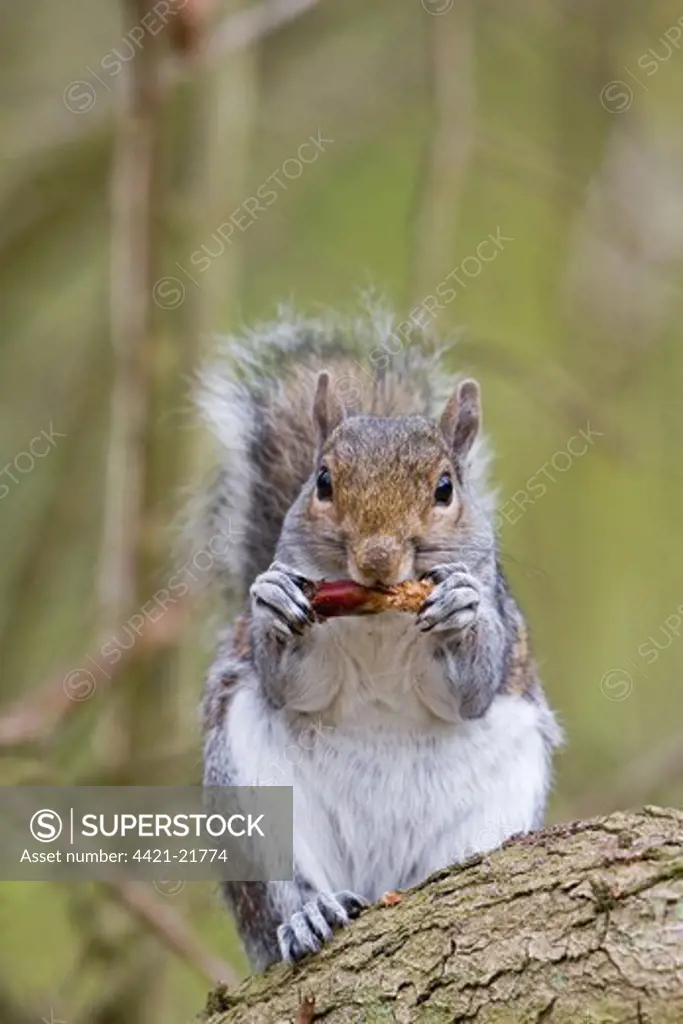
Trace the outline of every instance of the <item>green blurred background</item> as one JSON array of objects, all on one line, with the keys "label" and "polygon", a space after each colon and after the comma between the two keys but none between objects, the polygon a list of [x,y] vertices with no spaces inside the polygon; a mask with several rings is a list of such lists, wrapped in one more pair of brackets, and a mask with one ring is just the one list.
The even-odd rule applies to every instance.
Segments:
[{"label": "green blurred background", "polygon": [[[311,314],[325,304],[352,311],[362,290],[376,288],[403,318],[455,270],[463,283],[432,325],[452,342],[451,363],[482,380],[486,425],[496,444],[504,565],[531,623],[543,679],[567,732],[551,808],[552,820],[647,802],[680,803],[683,793],[683,582],[681,578],[683,307],[683,11],[665,0],[284,0],[251,7],[220,0],[178,0],[159,35],[149,30],[116,76],[110,55],[127,55],[144,2],[1,0],[2,157],[0,176],[0,466],[0,782],[199,781],[201,768],[197,707],[218,613],[203,602],[178,614],[109,681],[96,671],[93,685],[70,692],[63,679],[86,664],[86,654],[168,579],[177,515],[208,457],[191,409],[191,379],[212,335],[271,315],[283,299]],[[201,1007],[217,959],[246,970],[228,918],[210,885],[189,884],[178,895],[114,891],[99,887],[1,883],[0,888],[0,1019],[183,1024]],[[131,379],[144,383],[143,439],[124,436],[136,403],[125,385]],[[330,142],[297,174],[292,163],[302,143],[319,133]],[[269,177],[277,198],[250,218],[242,206]],[[496,232],[509,240],[476,271],[477,245]],[[593,436],[585,454],[567,456],[567,444],[582,428]],[[33,438],[54,431],[46,456],[27,458]],[[215,255],[200,274],[190,258],[204,243]],[[227,244],[215,233],[239,208],[236,222]],[[106,569],[120,557],[128,568],[113,585]]]}]

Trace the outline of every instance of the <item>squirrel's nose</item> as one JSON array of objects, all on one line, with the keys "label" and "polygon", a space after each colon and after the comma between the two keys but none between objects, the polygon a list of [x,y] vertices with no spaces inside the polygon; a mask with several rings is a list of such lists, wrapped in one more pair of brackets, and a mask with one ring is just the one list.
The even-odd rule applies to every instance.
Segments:
[{"label": "squirrel's nose", "polygon": [[400,544],[395,538],[388,536],[377,536],[361,542],[354,553],[354,559],[355,565],[364,583],[370,585],[377,583],[387,585],[391,585],[399,580],[402,557],[402,549]]}]

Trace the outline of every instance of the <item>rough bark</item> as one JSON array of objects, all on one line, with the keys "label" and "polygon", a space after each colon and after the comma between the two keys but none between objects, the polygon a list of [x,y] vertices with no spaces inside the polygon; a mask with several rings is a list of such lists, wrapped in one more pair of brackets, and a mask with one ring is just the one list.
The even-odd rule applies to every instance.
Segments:
[{"label": "rough bark", "polygon": [[[429,1024],[645,1024],[680,1024],[683,1020],[683,811],[647,807],[639,813],[624,813],[556,826],[508,842],[502,849],[438,873],[394,902],[368,910],[318,955],[308,958],[296,969],[281,965],[246,981],[238,990],[213,992],[201,1020],[216,1024],[289,1024],[310,1019],[331,1024],[367,1024],[414,1021]],[[303,995],[315,996],[315,1016],[299,1009]]]}]

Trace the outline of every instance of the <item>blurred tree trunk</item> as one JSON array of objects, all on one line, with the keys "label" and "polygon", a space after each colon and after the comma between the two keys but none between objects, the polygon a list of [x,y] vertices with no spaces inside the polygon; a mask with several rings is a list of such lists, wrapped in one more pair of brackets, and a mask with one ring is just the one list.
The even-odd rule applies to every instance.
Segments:
[{"label": "blurred tree trunk", "polygon": [[[648,807],[639,813],[623,813],[554,827],[510,842],[501,850],[439,873],[398,900],[368,911],[336,939],[328,951],[305,961],[299,970],[278,967],[245,983],[235,994],[216,992],[210,997],[205,1020],[209,1024],[280,1024],[324,1020],[328,1024],[400,1021],[458,1024],[578,1024],[579,1020],[613,1024],[681,1024],[683,1008],[683,812]],[[297,1014],[303,994],[315,998],[315,1015]]]},{"label": "blurred tree trunk", "polygon": [[[199,86],[187,82],[182,112],[194,121],[192,142],[177,156],[164,135],[169,77],[164,73],[173,41],[167,32],[146,34],[144,44],[123,75],[124,96],[112,177],[112,262],[111,307],[114,372],[103,543],[100,570],[100,595],[103,623],[118,634],[125,629],[133,648],[130,664],[114,693],[117,715],[108,724],[103,738],[114,781],[124,785],[159,784],[170,781],[157,764],[177,739],[179,609],[153,603],[170,574],[168,522],[188,473],[190,436],[181,414],[197,347],[197,301],[168,303],[167,279],[161,277],[161,253],[165,251],[165,210],[183,212],[172,226],[175,246],[190,249],[196,215],[197,163],[203,158],[199,138],[205,122],[198,109]],[[119,943],[109,943],[108,989],[98,1015],[109,1024],[150,1024],[161,1017],[165,959],[155,936],[137,922],[120,933]],[[154,0],[124,0],[124,26],[141,25],[154,16]],[[150,645],[140,641],[153,630],[160,633],[161,643]]]},{"label": "blurred tree trunk", "polygon": [[[162,416],[179,405],[179,387],[186,387],[181,370],[186,366],[177,353],[192,351],[186,340],[174,350],[171,332],[159,329],[154,298],[163,222],[165,171],[162,155],[162,118],[164,113],[163,60],[168,52],[164,35],[149,38],[123,77],[124,104],[113,170],[112,284],[111,289],[112,334],[115,356],[103,547],[100,571],[100,592],[103,622],[118,628],[144,607],[168,571],[168,539],[164,534],[164,503],[174,496],[186,469],[182,432]],[[120,696],[125,708],[121,716],[113,754],[123,773],[121,781],[153,782],[139,777],[136,761],[142,756],[149,765],[149,743],[156,749],[170,707],[173,643],[148,652],[139,644]],[[126,21],[138,25],[153,8],[152,0],[125,0]],[[142,616],[143,629],[150,626]]]},{"label": "blurred tree trunk", "polygon": [[467,0],[456,7],[445,19],[434,17],[426,19],[426,76],[429,82],[431,110],[420,167],[416,179],[412,222],[411,271],[409,275],[409,308],[433,293],[436,287],[454,267],[456,229],[463,191],[471,165],[475,144],[474,13],[471,2]]}]

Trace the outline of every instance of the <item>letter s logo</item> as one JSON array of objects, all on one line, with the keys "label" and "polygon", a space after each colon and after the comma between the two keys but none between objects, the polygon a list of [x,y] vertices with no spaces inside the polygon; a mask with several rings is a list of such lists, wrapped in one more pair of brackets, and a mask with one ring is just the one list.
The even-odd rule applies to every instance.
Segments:
[{"label": "letter s logo", "polygon": [[41,842],[52,842],[58,838],[61,833],[63,826],[61,818],[55,811],[48,809],[44,809],[35,812],[30,821],[30,830],[35,839]]}]

